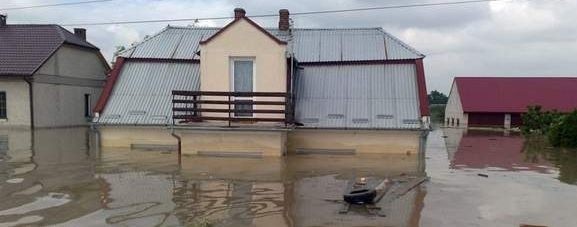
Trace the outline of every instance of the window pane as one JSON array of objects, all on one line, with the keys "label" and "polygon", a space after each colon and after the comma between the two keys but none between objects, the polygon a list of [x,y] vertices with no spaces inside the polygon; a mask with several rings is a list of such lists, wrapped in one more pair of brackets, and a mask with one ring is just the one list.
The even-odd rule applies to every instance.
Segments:
[{"label": "window pane", "polygon": [[251,61],[234,61],[234,91],[237,92],[252,92],[253,90],[253,62]]},{"label": "window pane", "polygon": [[0,92],[0,118],[2,119],[6,119],[7,117],[7,112],[6,93],[4,92]]},{"label": "window pane", "polygon": [[85,117],[91,117],[91,108],[90,110],[91,105],[90,94],[85,94],[84,97],[84,103]]},{"label": "window pane", "polygon": [[[253,114],[251,113],[240,112],[236,112],[236,111],[241,110],[252,110],[253,108],[254,107],[250,104],[235,104],[234,107],[235,111],[235,115],[233,116],[248,117],[253,116]],[[242,100],[236,100],[236,102],[238,102],[242,103],[244,101]],[[246,100],[250,102],[252,100]]]}]

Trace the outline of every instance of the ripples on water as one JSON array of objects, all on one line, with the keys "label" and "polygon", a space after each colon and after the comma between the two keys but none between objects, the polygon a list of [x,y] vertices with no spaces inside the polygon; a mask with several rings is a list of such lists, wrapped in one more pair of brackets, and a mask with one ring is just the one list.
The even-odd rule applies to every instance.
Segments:
[{"label": "ripples on water", "polygon": [[[283,158],[244,159],[185,156],[180,167],[175,152],[138,151],[123,149],[96,149],[94,136],[87,128],[44,130],[0,130],[0,226],[35,225],[80,226],[200,226],[209,223],[219,226],[420,226],[517,226],[521,224],[538,224],[554,226],[573,226],[576,216],[567,214],[577,211],[569,205],[577,201],[577,164],[575,156],[569,153],[551,152],[537,143],[528,145],[520,136],[447,129],[434,131],[427,137],[426,158],[417,155],[296,155]],[[337,202],[350,179],[361,176],[377,179],[394,178],[401,175],[416,176],[428,175],[432,178],[430,182],[383,206],[386,217],[370,215],[363,209],[354,208],[346,215],[337,213],[343,205]],[[544,211],[549,205],[557,205],[566,209],[557,213]],[[488,178],[480,178],[476,173],[487,173]],[[505,198],[506,203],[499,203],[498,198]]]}]

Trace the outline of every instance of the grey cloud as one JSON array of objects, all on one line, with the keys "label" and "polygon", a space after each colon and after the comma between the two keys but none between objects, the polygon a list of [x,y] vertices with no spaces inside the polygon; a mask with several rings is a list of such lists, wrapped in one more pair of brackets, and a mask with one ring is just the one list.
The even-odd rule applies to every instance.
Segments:
[{"label": "grey cloud", "polygon": [[[577,75],[577,64],[573,63],[573,56],[577,51],[577,27],[573,23],[577,20],[577,16],[574,12],[577,7],[577,1],[559,1],[539,0],[529,1],[518,0],[501,3],[482,3],[466,5],[370,11],[352,13],[293,16],[296,27],[382,27],[426,55],[425,63],[428,86],[429,90],[439,90],[448,92],[453,76],[482,75],[497,76],[550,76],[559,75],[566,76]],[[233,7],[244,7],[249,15],[277,13],[279,9],[286,8],[293,12],[297,12],[405,4],[428,2],[441,2],[437,0],[325,0],[315,1],[305,0],[281,1],[259,0],[246,1],[236,0],[197,1],[179,0],[120,0],[112,2],[78,6],[35,9],[9,12],[9,21],[36,23],[60,23],[178,18],[196,18],[220,16],[231,16]],[[167,23],[87,27],[89,40],[100,47],[107,58],[110,59],[115,47],[121,45],[127,46],[147,35],[152,35],[165,27]],[[274,27],[277,23],[277,18],[256,18],[257,22],[266,27]],[[15,0],[2,1],[6,7],[25,4]],[[227,21],[208,21],[202,25],[223,26]],[[42,0],[28,0],[26,5],[43,4]],[[187,25],[191,22],[178,22],[173,25]]]}]

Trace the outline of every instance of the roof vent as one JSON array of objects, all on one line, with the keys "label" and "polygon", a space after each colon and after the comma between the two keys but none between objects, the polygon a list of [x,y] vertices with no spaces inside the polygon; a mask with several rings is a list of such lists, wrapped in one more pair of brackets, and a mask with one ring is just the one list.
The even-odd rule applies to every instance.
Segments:
[{"label": "roof vent", "polygon": [[76,36],[84,41],[86,41],[86,29],[82,28],[74,28],[74,33]]},{"label": "roof vent", "polygon": [[7,19],[7,15],[0,14],[0,26],[4,26],[8,23],[6,21]]},{"label": "roof vent", "polygon": [[282,31],[288,31],[290,27],[289,16],[290,14],[288,9],[283,9],[279,10],[279,18],[278,29]]},{"label": "roof vent", "polygon": [[235,20],[237,20],[245,17],[246,11],[242,8],[235,8],[234,10]]}]

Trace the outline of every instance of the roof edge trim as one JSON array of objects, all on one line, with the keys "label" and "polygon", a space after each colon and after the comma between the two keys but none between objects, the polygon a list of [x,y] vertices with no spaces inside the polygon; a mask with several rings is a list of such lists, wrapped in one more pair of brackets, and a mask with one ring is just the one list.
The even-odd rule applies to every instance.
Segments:
[{"label": "roof edge trim", "polygon": [[125,62],[125,58],[121,57],[117,57],[116,64],[115,62],[114,67],[112,70],[110,74],[106,79],[106,81],[103,89],[98,101],[93,110],[93,112],[98,113],[102,113],[106,106],[113,91],[121,71]]},{"label": "roof edge trim", "polygon": [[414,64],[416,60],[420,60],[418,59],[398,59],[396,60],[369,60],[347,61],[332,61],[310,62],[298,62],[298,65],[309,66],[335,65],[358,65],[379,64]]},{"label": "roof edge trim", "polygon": [[285,45],[288,43],[279,39],[275,36],[271,34],[262,27],[248,17],[244,16],[244,17],[237,19],[233,20],[233,21],[222,28],[207,39],[199,42],[202,45],[208,43],[221,34],[233,25],[242,20],[246,21],[267,36],[277,43],[281,45]]},{"label": "roof edge trim", "polygon": [[125,58],[126,61],[133,62],[144,62],[161,63],[165,62],[170,63],[200,63],[200,60],[198,59],[184,59],[164,58]]}]

